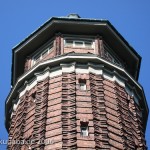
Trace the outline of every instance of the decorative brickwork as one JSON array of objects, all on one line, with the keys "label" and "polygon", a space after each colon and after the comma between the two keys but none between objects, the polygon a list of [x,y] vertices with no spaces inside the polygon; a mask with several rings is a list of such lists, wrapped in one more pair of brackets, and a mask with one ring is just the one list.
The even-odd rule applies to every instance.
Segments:
[{"label": "decorative brickwork", "polygon": [[61,34],[57,34],[56,39],[56,56],[61,54]]},{"label": "decorative brickwork", "polygon": [[140,149],[138,150],[147,149],[146,142],[144,136],[143,128],[142,119],[142,115],[141,117],[142,112],[140,111],[142,111],[139,107],[135,102],[133,97],[130,97],[129,108],[129,110],[131,118],[131,124],[130,124],[132,128],[131,133],[132,131],[132,137],[134,140],[134,146],[138,148]]},{"label": "decorative brickwork", "polygon": [[[41,81],[37,83],[36,97],[35,101],[36,105],[35,110],[35,117],[33,131],[34,129],[33,134],[33,138],[35,141],[34,145],[33,146],[34,149],[37,149],[44,150],[45,144],[44,146],[45,135],[46,121],[47,109],[48,99],[49,83],[49,79],[45,79],[44,81]],[[41,143],[38,142],[40,141]]]},{"label": "decorative brickwork", "polygon": [[121,36],[108,21],[104,20],[79,19],[79,15],[69,15],[69,17],[53,18],[17,46],[13,51],[12,78],[12,89],[6,101],[6,127],[9,133],[9,138],[10,142],[26,142],[21,144],[13,143],[8,144],[8,150],[60,150],[113,150],[147,150],[145,138],[145,132],[148,113],[148,108],[143,90],[137,80],[139,71],[141,58],[134,50]]},{"label": "decorative brickwork", "polygon": [[91,95],[92,103],[93,113],[94,119],[93,117],[94,129],[94,134],[96,146],[95,148],[98,149],[108,149],[110,148],[109,143],[108,135],[107,122],[105,106],[104,96],[103,83],[103,78],[99,75],[90,74],[90,81]]},{"label": "decorative brickwork", "polygon": [[75,73],[67,74],[69,73],[63,73],[62,76],[62,136],[62,143],[63,141],[62,149],[75,149],[77,148],[76,137],[76,77]]},{"label": "decorative brickwork", "polygon": [[[12,123],[10,127],[10,136],[9,138],[11,141],[20,140],[20,141],[24,139],[24,135],[23,137],[25,125],[27,112],[28,102],[28,94],[30,93],[26,92],[24,96],[20,99],[20,103],[16,111],[17,112],[14,112],[13,116],[14,120],[12,120]],[[19,150],[21,149],[21,145],[14,143],[16,144],[8,145],[8,149],[13,150]]]},{"label": "decorative brickwork", "polygon": [[61,106],[62,108],[62,77],[60,76],[58,76],[54,78],[50,78],[49,83],[48,101],[47,116],[46,124],[46,128],[45,141],[49,141],[49,143],[45,145],[45,150],[62,149],[62,116],[61,118],[62,111]]},{"label": "decorative brickwork", "polygon": [[[93,73],[83,74],[73,72],[69,73],[63,73],[62,76],[58,76],[51,78],[47,78],[41,81],[37,82],[37,85],[29,91],[28,91],[20,98],[20,102],[16,111],[14,111],[10,128],[9,137],[10,140],[34,140],[34,143],[27,145],[8,145],[8,149],[13,150],[13,149],[17,150],[31,148],[43,150],[58,149],[108,149],[128,149],[133,150],[136,148],[140,150],[147,149],[143,132],[141,111],[138,105],[133,98],[126,92],[125,88],[121,86],[117,83],[104,78],[102,75],[97,75]],[[87,124],[87,136],[81,136],[81,124]],[[84,85],[80,84],[80,82],[86,84]],[[47,140],[50,143],[46,143]],[[41,143],[38,142],[45,141]]]}]

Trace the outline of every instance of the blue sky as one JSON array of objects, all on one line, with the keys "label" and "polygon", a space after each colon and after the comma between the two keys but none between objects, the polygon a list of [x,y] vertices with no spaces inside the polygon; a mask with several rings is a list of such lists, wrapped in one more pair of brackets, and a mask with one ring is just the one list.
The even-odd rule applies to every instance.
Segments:
[{"label": "blue sky", "polygon": [[[148,0],[141,1],[133,0],[128,0],[124,1],[118,0],[70,0],[57,0],[53,1],[47,0],[28,0],[24,1],[16,0],[11,1],[7,0],[1,0],[0,3],[0,53],[0,61],[1,75],[0,86],[0,102],[1,100],[0,109],[0,113],[1,117],[0,122],[0,139],[7,139],[7,133],[5,129],[4,122],[4,106],[5,100],[10,90],[11,72],[12,48],[19,43],[25,38],[29,35],[50,18],[54,16],[58,17],[62,16],[66,16],[71,13],[78,13],[82,18],[86,18],[105,19],[109,20],[113,25],[129,43],[142,57],[142,61],[139,79],[139,83],[144,87],[147,101],[150,108],[150,45],[149,47],[150,41],[150,1]],[[147,125],[146,136],[147,144],[150,149],[150,118]],[[0,150],[6,149],[6,145],[0,145]]]}]

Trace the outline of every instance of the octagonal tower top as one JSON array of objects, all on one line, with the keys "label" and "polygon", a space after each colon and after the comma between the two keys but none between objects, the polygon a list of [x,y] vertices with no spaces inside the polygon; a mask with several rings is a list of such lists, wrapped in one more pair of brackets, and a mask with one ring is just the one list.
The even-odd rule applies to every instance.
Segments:
[{"label": "octagonal tower top", "polygon": [[[141,58],[139,55],[128,43],[121,35],[113,26],[108,20],[103,20],[91,19],[79,18],[81,17],[77,14],[71,14],[66,17],[53,17],[44,24],[14,48],[13,49],[12,75],[12,87],[16,82],[18,77],[20,77],[24,72],[24,67],[27,57],[34,53],[38,48],[43,46],[48,40],[52,39],[57,35],[55,34],[61,33],[64,38],[68,36],[76,35],[75,36],[79,35],[83,37],[84,38],[86,36],[93,39],[97,37],[101,38],[106,44],[105,48],[103,49],[110,49],[107,47],[111,47],[110,53],[114,53],[117,58],[122,61],[123,67],[135,80],[138,80],[139,70],[140,68]],[[93,54],[99,55],[100,57],[102,56],[94,51]],[[100,47],[100,43],[96,46]],[[64,52],[64,50],[61,54],[61,56]],[[77,40],[78,42],[78,39],[74,39]]]}]

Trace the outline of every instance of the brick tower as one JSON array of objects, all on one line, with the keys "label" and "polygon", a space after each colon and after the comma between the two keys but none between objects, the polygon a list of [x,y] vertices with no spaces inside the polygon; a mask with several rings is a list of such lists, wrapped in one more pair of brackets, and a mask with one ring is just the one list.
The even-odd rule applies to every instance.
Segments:
[{"label": "brick tower", "polygon": [[[148,113],[148,108],[142,86],[138,82],[138,80],[141,58],[137,53],[107,20],[84,19],[74,13],[66,17],[57,18],[53,17],[13,49],[12,74],[12,88],[6,100],[6,127],[9,133],[9,140],[11,141],[8,145],[8,150],[26,150],[30,149],[37,150],[75,149],[90,150],[100,149],[105,150],[143,150],[147,149],[145,139],[145,132]],[[12,141],[18,141],[13,143]]]}]

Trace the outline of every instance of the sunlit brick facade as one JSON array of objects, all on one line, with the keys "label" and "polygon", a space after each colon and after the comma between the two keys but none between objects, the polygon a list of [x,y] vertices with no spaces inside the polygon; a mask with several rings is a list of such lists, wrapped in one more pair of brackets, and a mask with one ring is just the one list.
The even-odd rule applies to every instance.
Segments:
[{"label": "sunlit brick facade", "polygon": [[72,14],[67,17],[62,18],[52,18],[13,49],[12,78],[12,88],[6,102],[6,127],[9,133],[9,141],[24,141],[25,143],[18,144],[14,143],[8,145],[8,150],[29,150],[27,149],[42,150],[69,149],[90,150],[99,149],[124,150],[128,149],[133,150],[137,149],[142,150],[146,150],[145,132],[148,113],[148,108],[142,86],[138,82],[138,78],[140,66],[141,58],[136,52],[125,40],[107,20],[103,20],[81,19],[77,14]]}]

